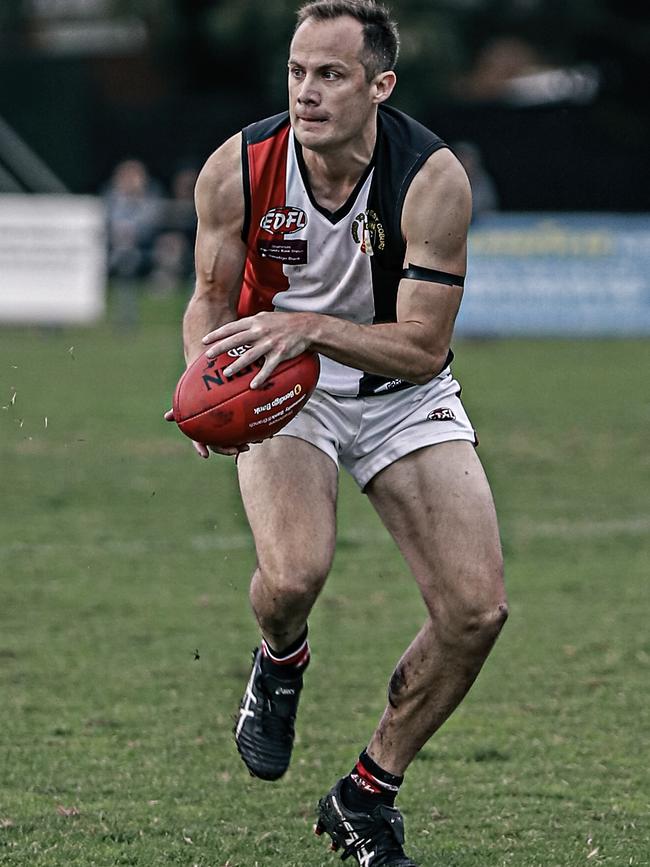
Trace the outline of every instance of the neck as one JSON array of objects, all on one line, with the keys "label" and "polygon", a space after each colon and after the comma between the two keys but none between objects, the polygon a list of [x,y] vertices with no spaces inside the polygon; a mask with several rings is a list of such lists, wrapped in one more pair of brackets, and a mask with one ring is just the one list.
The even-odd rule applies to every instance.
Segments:
[{"label": "neck", "polygon": [[309,174],[311,183],[315,185],[326,184],[330,186],[354,186],[366,169],[373,156],[377,135],[377,120],[375,115],[370,125],[353,141],[344,143],[331,149],[315,150],[302,146],[303,158]]}]

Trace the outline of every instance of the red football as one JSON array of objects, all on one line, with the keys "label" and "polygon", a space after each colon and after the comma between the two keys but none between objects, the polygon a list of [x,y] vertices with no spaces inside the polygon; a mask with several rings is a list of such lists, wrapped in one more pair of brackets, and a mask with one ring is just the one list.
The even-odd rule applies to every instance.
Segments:
[{"label": "red football", "polygon": [[249,389],[250,382],[262,366],[262,358],[230,377],[224,375],[223,370],[244,352],[245,347],[237,347],[210,360],[203,353],[185,371],[177,384],[173,400],[174,419],[184,434],[193,440],[218,447],[230,447],[266,439],[281,429],[300,411],[315,389],[320,369],[318,354],[306,352],[280,363],[266,382],[259,389]]}]

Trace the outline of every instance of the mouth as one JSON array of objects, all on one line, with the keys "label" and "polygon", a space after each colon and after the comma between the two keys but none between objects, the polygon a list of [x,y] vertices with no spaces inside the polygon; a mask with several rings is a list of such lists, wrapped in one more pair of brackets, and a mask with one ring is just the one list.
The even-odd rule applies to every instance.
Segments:
[{"label": "mouth", "polygon": [[310,124],[323,124],[327,122],[328,118],[324,117],[312,116],[298,115],[296,119],[303,123]]}]

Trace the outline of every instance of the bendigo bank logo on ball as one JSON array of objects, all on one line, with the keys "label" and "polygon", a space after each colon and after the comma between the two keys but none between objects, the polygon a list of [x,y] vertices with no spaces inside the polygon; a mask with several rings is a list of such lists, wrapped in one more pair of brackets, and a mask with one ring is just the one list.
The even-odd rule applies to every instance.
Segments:
[{"label": "bendigo bank logo on ball", "polygon": [[306,226],[308,221],[307,214],[299,208],[291,207],[275,207],[266,212],[260,222],[260,228],[271,234],[290,234],[298,231]]},{"label": "bendigo bank logo on ball", "polygon": [[298,382],[291,390],[284,394],[276,397],[272,400],[260,405],[254,407],[253,412],[256,415],[266,412],[281,406],[289,400],[299,397],[303,391],[302,387]]}]

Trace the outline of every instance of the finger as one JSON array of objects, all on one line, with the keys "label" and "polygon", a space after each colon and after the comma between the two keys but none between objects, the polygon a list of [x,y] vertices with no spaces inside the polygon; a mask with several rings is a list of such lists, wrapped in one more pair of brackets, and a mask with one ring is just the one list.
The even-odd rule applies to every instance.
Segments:
[{"label": "finger", "polygon": [[223,447],[209,446],[209,450],[214,453],[225,456],[237,456],[239,453],[244,452],[249,450],[249,446],[245,444],[237,446],[229,447]]},{"label": "finger", "polygon": [[170,409],[164,413],[164,419],[171,422],[175,421],[172,408]]},{"label": "finger", "polygon": [[209,452],[208,448],[205,444],[194,441],[191,442],[195,450],[200,457],[205,459],[209,458]]},{"label": "finger", "polygon": [[234,360],[223,370],[224,375],[228,377],[233,376],[257,361],[262,357],[271,349],[271,344],[268,342],[258,344],[252,347],[243,354]]},{"label": "finger", "polygon": [[233,349],[239,349],[245,347],[251,347],[255,341],[251,330],[238,333],[230,337],[221,339],[210,347],[205,354],[207,358],[213,358],[226,352]]},{"label": "finger", "polygon": [[249,387],[252,389],[260,388],[270,377],[282,358],[277,354],[272,355],[268,354],[265,357],[264,363],[260,371],[252,380]]},{"label": "finger", "polygon": [[210,344],[221,339],[232,336],[234,334],[247,330],[250,325],[251,317],[244,317],[244,318],[227,323],[210,332],[201,339],[204,344]]}]

